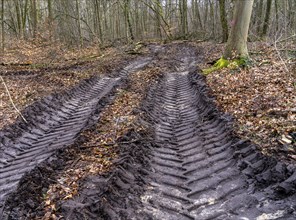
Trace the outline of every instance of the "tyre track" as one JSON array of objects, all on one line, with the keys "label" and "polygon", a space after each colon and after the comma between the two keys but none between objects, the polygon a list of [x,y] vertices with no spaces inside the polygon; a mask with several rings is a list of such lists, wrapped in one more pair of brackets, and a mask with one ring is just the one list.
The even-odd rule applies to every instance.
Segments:
[{"label": "tyre track", "polygon": [[[295,169],[289,171],[281,164],[260,154],[251,144],[234,139],[227,124],[227,121],[220,116],[213,106],[212,102],[205,97],[205,87],[201,83],[201,77],[195,73],[186,72],[168,73],[155,90],[151,101],[153,106],[149,114],[154,122],[155,134],[155,139],[159,147],[152,150],[151,173],[146,192],[141,196],[142,206],[137,211],[148,218],[159,219],[258,219],[268,216],[271,218],[276,216],[286,219],[293,219],[295,215],[295,190],[292,189],[295,184]],[[278,195],[275,189],[281,185],[287,186],[289,193],[284,194],[280,200],[272,198]],[[290,185],[282,184],[288,180]],[[262,176],[266,177],[264,182]]]},{"label": "tyre track", "polygon": [[[195,56],[191,49],[185,47],[177,53],[174,62],[173,73],[166,74],[159,83],[153,85],[143,105],[143,124],[150,125],[154,134],[138,134],[134,130],[124,140],[119,159],[115,162],[116,166],[110,174],[105,176],[96,176],[86,181],[85,186],[79,197],[68,201],[61,212],[69,219],[79,219],[87,217],[89,219],[196,219],[243,219],[296,219],[296,177],[295,166],[283,164],[274,159],[262,155],[252,143],[238,139],[232,135],[231,122],[228,116],[219,113],[210,97],[203,77],[199,75],[195,67]],[[129,144],[129,139],[138,141]]]},{"label": "tyre track", "polygon": [[101,79],[94,79],[92,83],[85,85],[78,89],[73,96],[54,111],[51,111],[47,118],[48,123],[41,124],[36,124],[35,129],[39,131],[32,134],[33,133],[24,133],[13,146],[13,152],[9,145],[1,151],[0,176],[0,201],[4,200],[8,194],[12,192],[16,188],[19,181],[25,173],[30,171],[38,164],[45,160],[48,157],[56,150],[69,145],[73,143],[80,131],[85,128],[91,115],[100,99],[110,92],[113,87],[118,83],[119,78],[103,78]]},{"label": "tyre track", "polygon": [[102,78],[94,77],[78,85],[78,86],[63,94],[46,97],[40,101],[27,108],[23,114],[28,115],[28,125],[18,122],[0,132],[0,208],[4,203],[5,199],[16,189],[19,182],[23,176],[49,157],[57,150],[68,146],[74,143],[81,131],[88,127],[98,119],[98,107],[101,100],[105,97],[126,78],[129,73],[144,67],[151,61],[151,58],[142,58],[128,65],[119,73],[119,77],[115,78],[104,77]]}]

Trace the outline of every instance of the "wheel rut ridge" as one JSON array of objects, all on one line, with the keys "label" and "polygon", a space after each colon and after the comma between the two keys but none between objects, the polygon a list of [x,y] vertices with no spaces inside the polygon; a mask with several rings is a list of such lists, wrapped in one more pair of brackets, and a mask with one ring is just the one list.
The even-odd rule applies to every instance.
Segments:
[{"label": "wheel rut ridge", "polygon": [[19,118],[13,125],[5,127],[0,133],[0,218],[4,207],[4,202],[12,192],[16,190],[20,181],[34,169],[57,151],[73,144],[79,135],[81,131],[86,129],[96,122],[99,116],[99,112],[106,102],[104,99],[122,83],[130,72],[140,69],[147,65],[151,60],[151,58],[140,58],[124,68],[119,73],[119,77],[115,78],[103,77],[93,77],[84,81],[73,88],[60,94],[54,94],[46,97],[26,108],[23,113],[27,120],[26,124]]},{"label": "wheel rut ridge", "polygon": [[[192,71],[167,74],[158,84],[152,86],[143,105],[144,117],[145,124],[154,129],[148,141],[141,141],[122,147],[120,156],[113,171],[104,177],[93,177],[88,180],[79,197],[65,204],[62,211],[68,219],[81,219],[83,215],[90,219],[253,219],[264,217],[283,219],[295,219],[295,166],[289,166],[261,154],[252,143],[238,139],[232,133],[232,123],[228,116],[219,112],[210,96],[203,77],[199,75],[197,70]],[[127,141],[133,139],[137,134],[133,132],[126,137]]]},{"label": "wheel rut ridge", "polygon": [[295,166],[283,164],[272,158],[262,155],[252,143],[240,140],[232,134],[232,123],[228,115],[219,113],[207,88],[204,77],[198,74],[197,69],[183,72],[169,73],[157,86],[152,95],[148,96],[149,116],[154,123],[155,140],[159,147],[151,150],[151,169],[145,193],[141,197],[142,203],[135,213],[154,219],[255,219],[263,215],[285,219],[294,219],[296,215],[296,198],[295,194],[296,180]]}]

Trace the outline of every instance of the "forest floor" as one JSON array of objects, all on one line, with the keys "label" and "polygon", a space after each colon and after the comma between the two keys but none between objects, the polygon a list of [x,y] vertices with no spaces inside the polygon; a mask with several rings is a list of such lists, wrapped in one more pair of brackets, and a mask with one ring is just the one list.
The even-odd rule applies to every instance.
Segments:
[{"label": "forest floor", "polygon": [[[296,160],[294,142],[295,144],[296,98],[295,92],[296,86],[296,73],[295,54],[291,54],[289,61],[280,59],[277,49],[265,43],[251,43],[249,47],[253,64],[246,69],[224,69],[209,75],[207,81],[216,99],[216,103],[221,110],[231,114],[235,117],[235,126],[237,134],[242,138],[249,139],[261,147],[263,153],[282,157],[282,159],[292,161]],[[109,75],[117,71],[137,55],[128,54],[133,47],[114,47],[101,50],[96,47],[91,47],[80,50],[64,50],[61,46],[53,48],[49,45],[38,44],[19,42],[14,48],[10,49],[0,61],[0,74],[4,79],[14,103],[20,111],[35,101],[51,93],[57,93],[71,87],[80,81],[94,75]],[[19,115],[13,107],[3,84],[0,85],[0,104],[1,108],[0,117],[0,129],[9,124],[13,123]],[[199,68],[207,68],[212,62],[220,57],[224,49],[224,44],[202,43],[190,43],[202,49],[204,56],[204,62],[199,64]],[[143,54],[148,53],[144,46],[141,52]],[[295,50],[291,45],[290,51]]]},{"label": "forest floor", "polygon": [[[288,196],[294,196],[288,185],[295,183],[291,169],[296,159],[296,107],[295,56],[285,64],[279,59],[277,51],[262,43],[252,43],[250,47],[253,64],[246,69],[225,69],[215,72],[204,78],[197,74],[201,70],[190,71],[192,69],[208,67],[208,63],[220,57],[224,46],[211,43],[176,42],[165,45],[153,43],[134,51],[139,45],[128,46],[99,50],[94,47],[79,51],[66,51],[49,47],[45,49],[36,46],[20,44],[1,59],[0,72],[10,92],[13,102],[24,113],[25,119],[31,112],[34,117],[28,117],[30,127],[40,126],[41,131],[27,132],[20,118],[16,120],[20,128],[15,136],[24,132],[27,136],[20,141],[16,138],[12,141],[27,142],[26,146],[34,146],[34,150],[21,149],[20,157],[15,161],[31,160],[32,152],[39,151],[41,144],[51,139],[56,141],[61,136],[47,137],[50,133],[60,135],[61,130],[65,129],[72,133],[71,140],[66,137],[59,142],[68,144],[77,134],[80,138],[68,148],[62,148],[56,153],[49,151],[50,159],[45,160],[38,156],[43,163],[37,166],[27,161],[34,169],[23,177],[17,173],[13,179],[23,178],[5,204],[16,219],[25,216],[38,219],[59,219],[66,215],[70,218],[81,219],[83,215],[90,219],[98,212],[102,218],[107,216],[114,219],[121,213],[127,218],[134,215],[134,209],[140,202],[145,209],[137,210],[144,216],[152,214],[157,206],[164,209],[155,215],[160,219],[171,209],[181,213],[181,218],[170,213],[177,219],[190,219],[194,216],[200,216],[200,206],[204,207],[202,200],[194,201],[201,192],[194,187],[204,185],[208,180],[215,187],[220,186],[226,191],[217,197],[217,203],[211,200],[206,210],[211,211],[226,199],[241,194],[239,199],[248,200],[248,196],[244,194],[243,173],[253,177],[266,192],[276,189],[285,189]],[[186,178],[186,186],[191,193],[185,196],[180,192],[179,198],[166,194],[168,198],[186,203],[186,213],[182,213],[177,206],[162,208],[170,202],[158,198],[158,190],[162,191],[168,185],[152,180],[162,178],[149,171],[160,168],[170,175],[168,181],[176,182]],[[1,100],[0,127],[4,129],[4,137],[16,127],[11,126],[18,116],[2,84],[0,88]],[[25,108],[53,92],[61,95],[54,96],[55,106],[46,105],[49,113],[43,122],[34,108]],[[192,167],[192,159],[197,161],[196,165],[201,172],[219,173],[220,178],[202,179],[196,186],[189,175],[196,172],[196,168]],[[284,208],[291,197],[283,197],[283,201],[253,212],[264,217],[263,210]],[[96,114],[100,121],[87,128],[75,128],[71,127],[77,120],[89,123]],[[190,152],[193,144],[203,144],[209,159],[194,158],[194,155],[203,155],[203,152]],[[176,165],[175,169],[186,170],[174,177],[169,172],[173,162],[190,166],[184,169]],[[228,170],[225,175],[214,168],[207,168],[206,164],[216,164]],[[139,201],[135,194],[154,198],[154,202]],[[144,195],[143,186],[148,182],[153,185],[153,190]],[[79,81],[96,76],[100,76],[88,82],[72,89]],[[230,165],[237,159],[241,163],[241,173]],[[106,97],[100,100],[92,95],[98,91],[104,91]],[[241,185],[227,193],[227,184]],[[78,104],[85,102],[83,96],[84,92],[92,106]],[[19,168],[20,162],[13,162],[9,171]],[[127,193],[132,201],[127,201],[118,196]],[[249,142],[237,142],[237,138],[253,141],[257,147]],[[288,215],[292,213],[290,208],[278,215]],[[116,84],[117,77],[123,83],[113,88],[112,83]],[[230,199],[226,206],[237,204],[236,200]],[[201,137],[188,143],[184,140],[193,137]],[[211,191],[205,188],[204,195],[210,196]],[[110,80],[110,90],[106,91],[108,83],[103,80]],[[3,138],[4,146],[12,142]],[[229,183],[229,175],[239,176],[233,179]],[[178,146],[177,150],[165,146],[167,145]],[[50,145],[56,146],[60,144],[50,141]],[[228,130],[228,125],[233,123],[233,129]],[[225,212],[214,214],[225,217]],[[5,167],[1,175],[6,177]],[[164,204],[150,205],[160,201]],[[122,208],[124,202],[129,209]],[[210,101],[213,95],[215,105]],[[58,122],[65,119],[65,125]],[[189,103],[197,103],[194,108]],[[172,125],[163,123],[168,120]],[[203,95],[197,95],[194,89]],[[51,114],[57,111],[57,117]],[[204,79],[209,88],[203,84]],[[258,187],[255,182],[253,190]],[[63,106],[64,99],[68,104]],[[85,119],[77,119],[82,115]],[[178,158],[170,158],[178,154]],[[38,120],[34,122],[35,114]],[[260,167],[267,167],[263,171]],[[94,187],[101,184],[99,188]]]}]

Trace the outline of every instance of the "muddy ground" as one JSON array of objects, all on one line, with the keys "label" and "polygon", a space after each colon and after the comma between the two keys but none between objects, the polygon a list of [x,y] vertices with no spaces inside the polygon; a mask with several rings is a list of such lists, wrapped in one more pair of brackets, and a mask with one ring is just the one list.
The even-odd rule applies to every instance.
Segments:
[{"label": "muddy ground", "polygon": [[204,54],[203,48],[189,43],[176,43],[168,45],[149,45],[147,53],[131,60],[108,76],[97,76],[81,82],[70,90],[46,97],[26,108],[23,112],[28,121],[27,125],[19,119],[16,123],[6,127],[1,131],[0,164],[0,202],[1,218],[6,219],[295,219],[296,215],[295,191],[296,183],[295,165],[263,154],[258,146],[247,140],[241,140],[233,129],[233,117],[220,111],[216,106],[214,100],[198,65],[203,62]]}]

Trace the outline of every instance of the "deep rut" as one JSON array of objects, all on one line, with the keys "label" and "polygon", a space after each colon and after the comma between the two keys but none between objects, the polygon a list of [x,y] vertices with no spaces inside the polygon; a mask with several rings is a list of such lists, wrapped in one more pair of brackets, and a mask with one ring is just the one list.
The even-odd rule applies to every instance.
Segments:
[{"label": "deep rut", "polygon": [[0,171],[0,183],[1,187],[0,192],[0,201],[4,199],[6,195],[15,189],[19,181],[25,172],[32,170],[35,166],[51,155],[53,151],[68,145],[72,144],[76,137],[87,124],[89,117],[94,110],[99,100],[107,94],[118,81],[118,79],[105,78],[93,80],[90,84],[83,86],[74,92],[73,96],[63,103],[59,108],[52,112],[50,105],[44,107],[48,110],[35,117],[36,119],[40,118],[47,119],[44,123],[36,124],[34,129],[32,129],[30,133],[25,133],[19,138],[16,143],[8,148],[4,148],[1,152]]},{"label": "deep rut", "polygon": [[[219,112],[210,96],[204,79],[196,68],[197,56],[192,48],[176,45],[171,52],[172,57],[166,57],[166,47],[158,47],[158,63],[173,72],[165,74],[157,83],[152,85],[141,107],[141,119],[138,123],[143,123],[147,129],[143,134],[133,130],[123,138],[123,142],[119,143],[119,157],[114,163],[114,168],[107,174],[89,177],[80,183],[79,195],[62,204],[58,213],[68,219],[163,219],[178,220],[189,219],[204,220],[209,219],[232,220],[296,219],[296,175],[295,166],[282,163],[273,158],[265,156],[250,142],[238,139],[233,133],[231,120],[228,116]],[[72,143],[73,139],[87,123],[92,112],[102,96],[113,88],[118,79],[106,79],[90,81],[82,86],[57,108],[48,100],[45,104],[49,108],[37,121],[30,129],[33,133],[23,132],[15,144],[8,142],[3,144],[14,149],[7,151],[1,149],[0,164],[0,199],[13,190],[24,172],[32,169],[35,165],[49,156],[53,150]],[[122,78],[130,71],[141,68],[152,60],[145,59],[140,62],[129,65],[119,74]],[[45,116],[47,124],[43,125],[42,120]]]},{"label": "deep rut", "polygon": [[[166,75],[155,91],[152,98],[153,107],[150,114],[154,122],[155,134],[155,140],[158,144],[158,148],[153,149],[152,154],[150,180],[145,192],[141,197],[141,207],[136,212],[153,219],[265,219],[295,219],[295,195],[280,199],[272,200],[271,191],[275,197],[275,192],[270,189],[278,187],[273,181],[282,166],[274,161],[270,162],[243,141],[235,140],[232,136],[226,122],[215,111],[210,101],[206,99],[201,84],[198,88],[193,82],[200,82],[199,75],[186,72],[171,73]],[[264,188],[253,187],[260,182],[251,181],[258,179],[265,177]],[[236,157],[239,153],[243,169],[239,169]],[[295,181],[295,172],[290,179]],[[251,180],[245,174],[251,175]],[[273,170],[276,175],[272,177]]]},{"label": "deep rut", "polygon": [[128,65],[118,74],[119,78],[102,77],[104,78],[94,77],[81,83],[78,86],[63,94],[54,96],[49,96],[29,107],[26,112],[30,115],[28,124],[24,125],[20,123],[7,130],[0,133],[0,219],[1,217],[1,207],[4,203],[5,199],[16,189],[19,182],[25,173],[29,172],[42,162],[51,156],[57,150],[68,146],[74,143],[80,132],[86,128],[91,124],[96,122],[99,116],[100,107],[105,104],[100,102],[106,96],[126,77],[128,73],[141,68],[148,64],[152,60],[149,58],[144,58],[135,61]]}]

